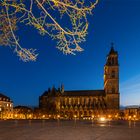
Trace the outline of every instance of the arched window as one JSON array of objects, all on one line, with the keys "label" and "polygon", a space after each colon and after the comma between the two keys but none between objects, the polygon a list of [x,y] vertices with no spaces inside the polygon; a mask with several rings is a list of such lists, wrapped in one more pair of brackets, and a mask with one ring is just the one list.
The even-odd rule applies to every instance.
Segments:
[{"label": "arched window", "polygon": [[114,65],[114,57],[112,57],[112,65]]},{"label": "arched window", "polygon": [[109,66],[110,64],[111,66],[111,58],[109,57],[107,62]]},{"label": "arched window", "polygon": [[111,74],[111,78],[115,78],[115,71],[113,70]]},{"label": "arched window", "polygon": [[115,93],[115,89],[116,88],[112,87],[112,93]]}]

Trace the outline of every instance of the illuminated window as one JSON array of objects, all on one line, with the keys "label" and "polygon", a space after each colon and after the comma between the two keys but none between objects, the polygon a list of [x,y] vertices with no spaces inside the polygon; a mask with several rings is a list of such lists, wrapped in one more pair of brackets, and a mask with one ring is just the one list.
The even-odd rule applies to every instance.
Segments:
[{"label": "illuminated window", "polygon": [[80,98],[78,98],[78,106],[80,103]]}]

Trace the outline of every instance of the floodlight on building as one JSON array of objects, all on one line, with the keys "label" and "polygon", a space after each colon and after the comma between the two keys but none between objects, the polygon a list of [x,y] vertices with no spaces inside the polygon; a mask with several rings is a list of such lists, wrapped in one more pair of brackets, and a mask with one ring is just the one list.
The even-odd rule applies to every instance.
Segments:
[{"label": "floodlight on building", "polygon": [[113,116],[109,115],[108,114],[108,118],[111,118]]},{"label": "floodlight on building", "polygon": [[104,122],[102,121],[105,121],[105,119],[106,118],[102,117],[101,116],[100,121]]}]

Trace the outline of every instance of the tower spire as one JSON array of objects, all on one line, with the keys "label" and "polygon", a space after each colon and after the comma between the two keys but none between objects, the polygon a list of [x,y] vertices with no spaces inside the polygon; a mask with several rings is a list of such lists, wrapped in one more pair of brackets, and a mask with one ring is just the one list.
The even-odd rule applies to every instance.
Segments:
[{"label": "tower spire", "polygon": [[106,63],[104,67],[104,89],[107,96],[108,107],[109,109],[116,108],[114,109],[119,109],[119,68],[118,59],[118,55],[117,51],[115,51],[113,46],[115,45],[111,43],[111,48],[109,54],[107,55],[107,59]]},{"label": "tower spire", "polygon": [[111,48],[114,48],[114,42],[111,42]]},{"label": "tower spire", "polygon": [[114,50],[114,43],[112,41],[111,46],[111,48],[109,54],[109,55],[113,54],[117,54],[117,51]]},{"label": "tower spire", "polygon": [[64,93],[64,84],[61,84],[61,92]]}]

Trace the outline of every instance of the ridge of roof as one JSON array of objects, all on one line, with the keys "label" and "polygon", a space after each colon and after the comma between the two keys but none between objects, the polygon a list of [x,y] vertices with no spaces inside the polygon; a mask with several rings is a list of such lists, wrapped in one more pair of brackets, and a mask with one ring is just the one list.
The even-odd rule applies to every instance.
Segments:
[{"label": "ridge of roof", "polygon": [[95,91],[93,92],[98,91],[96,92],[101,91],[105,91],[102,89],[98,89],[100,90],[67,90],[63,92],[92,92]]},{"label": "ridge of roof", "polygon": [[64,91],[63,96],[100,96],[105,94],[105,91],[103,90],[73,90],[71,91]]},{"label": "ridge of roof", "polygon": [[10,99],[9,97],[1,93],[0,92],[0,97]]}]

